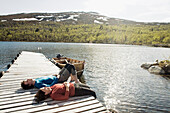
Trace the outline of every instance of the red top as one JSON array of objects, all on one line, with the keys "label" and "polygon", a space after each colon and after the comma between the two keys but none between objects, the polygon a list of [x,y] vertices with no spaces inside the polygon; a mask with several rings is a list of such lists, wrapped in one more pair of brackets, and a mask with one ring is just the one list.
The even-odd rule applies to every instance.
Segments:
[{"label": "red top", "polygon": [[75,94],[75,88],[73,83],[68,83],[70,84],[69,89],[69,91],[66,91],[66,88],[64,84],[56,84],[50,87],[52,90],[51,95],[50,93],[50,97],[54,100],[65,100],[69,99],[69,96],[74,96]]}]

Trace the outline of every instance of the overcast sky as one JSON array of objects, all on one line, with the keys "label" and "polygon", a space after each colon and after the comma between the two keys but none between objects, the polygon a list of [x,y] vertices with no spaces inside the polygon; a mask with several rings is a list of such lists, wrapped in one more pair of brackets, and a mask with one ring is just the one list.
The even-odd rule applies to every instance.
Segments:
[{"label": "overcast sky", "polygon": [[41,12],[57,13],[57,12],[78,11],[83,11],[87,12],[92,11],[97,12],[100,14],[110,17],[125,19],[132,20],[140,22],[170,22],[170,0],[0,0],[0,15],[4,15],[11,14],[20,13]]}]

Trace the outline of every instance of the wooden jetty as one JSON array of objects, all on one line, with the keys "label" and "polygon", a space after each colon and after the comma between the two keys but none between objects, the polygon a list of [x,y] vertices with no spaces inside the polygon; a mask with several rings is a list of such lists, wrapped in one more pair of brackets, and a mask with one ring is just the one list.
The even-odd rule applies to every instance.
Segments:
[{"label": "wooden jetty", "polygon": [[23,51],[17,58],[11,66],[4,74],[0,79],[0,113],[12,112],[19,113],[36,113],[34,112],[44,113],[49,112],[47,113],[58,112],[66,113],[81,112],[85,113],[100,112],[107,112],[106,108],[101,104],[98,100],[91,96],[87,96],[71,97],[69,100],[65,101],[55,101],[50,98],[49,98],[44,101],[40,103],[36,103],[34,99],[35,93],[39,90],[35,88],[27,90],[23,90],[20,85],[22,81],[27,79],[30,78],[36,78],[49,75],[56,74],[60,71],[59,68],[49,61],[43,54],[31,52]]}]

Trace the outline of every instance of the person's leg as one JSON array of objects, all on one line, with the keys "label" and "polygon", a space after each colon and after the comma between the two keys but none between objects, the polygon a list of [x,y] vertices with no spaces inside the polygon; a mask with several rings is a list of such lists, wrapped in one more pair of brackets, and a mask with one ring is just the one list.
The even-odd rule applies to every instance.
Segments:
[{"label": "person's leg", "polygon": [[69,65],[68,63],[66,68],[69,72],[71,77],[71,80],[75,81],[75,83],[80,83],[79,79],[77,77],[77,73],[75,68],[74,65],[70,64]]},{"label": "person's leg", "polygon": [[89,95],[94,96],[95,99],[96,97],[96,93],[92,90],[88,88],[82,87],[75,84],[74,87],[75,85],[75,96],[82,96]]},{"label": "person's leg", "polygon": [[77,83],[79,83],[79,81],[77,77],[76,71],[74,66],[70,64],[66,64],[65,67],[63,67],[59,74],[60,76],[58,82],[62,82],[66,81],[71,75],[72,80],[73,80]]},{"label": "person's leg", "polygon": [[60,71],[59,74],[60,75],[65,71],[66,67],[65,65]]},{"label": "person's leg", "polygon": [[75,81],[75,83],[81,83],[78,78],[77,75],[74,75],[70,74],[72,82],[73,81]]},{"label": "person's leg", "polygon": [[60,76],[59,77],[58,83],[59,81],[60,83],[65,81],[69,78],[70,74],[70,73],[67,68],[70,66],[67,64],[61,69],[61,71],[59,73]]},{"label": "person's leg", "polygon": [[65,68],[67,68],[71,65],[67,63],[65,66]]},{"label": "person's leg", "polygon": [[70,71],[72,80],[76,81],[74,82],[76,83],[80,83],[79,79],[78,79],[76,70],[74,66],[75,65],[70,65],[70,69],[69,67]]}]

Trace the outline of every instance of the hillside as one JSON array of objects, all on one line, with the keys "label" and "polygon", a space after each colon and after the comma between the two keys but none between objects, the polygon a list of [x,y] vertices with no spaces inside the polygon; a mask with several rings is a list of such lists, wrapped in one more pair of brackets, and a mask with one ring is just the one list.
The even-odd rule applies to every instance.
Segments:
[{"label": "hillside", "polygon": [[64,12],[62,13],[42,13],[16,14],[12,15],[0,16],[0,41],[30,41],[53,42],[75,42],[80,43],[78,42],[85,43],[112,43],[127,44],[148,45],[157,46],[170,47],[170,23],[148,23],[131,21],[122,19],[114,18],[110,18],[99,14],[95,12]]},{"label": "hillside", "polygon": [[144,24],[144,23],[132,21],[122,19],[114,18],[107,17],[99,14],[95,12],[64,12],[62,13],[30,13],[26,14],[26,13],[17,14],[2,16],[0,16],[0,20],[1,22],[8,21],[39,21],[37,22],[44,21],[51,21],[67,23],[72,24],[96,24],[94,23],[103,24],[111,25],[120,24]]}]

